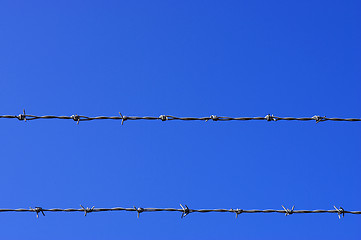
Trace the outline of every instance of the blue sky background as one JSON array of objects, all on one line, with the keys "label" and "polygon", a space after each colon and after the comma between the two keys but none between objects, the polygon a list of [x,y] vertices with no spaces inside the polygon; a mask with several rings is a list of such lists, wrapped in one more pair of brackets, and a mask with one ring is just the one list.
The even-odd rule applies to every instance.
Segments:
[{"label": "blue sky background", "polygon": [[[117,115],[119,111],[126,115],[153,115],[170,114],[178,116],[264,116],[269,113],[279,116],[296,116],[361,117],[361,56],[361,1],[91,1],[1,1],[0,9],[0,114],[20,114],[24,107],[28,114],[48,115]],[[119,121],[97,121],[76,123],[71,120],[41,120],[25,122],[3,119],[0,124],[1,186],[0,208],[26,208],[38,206],[45,208],[78,208],[79,204],[98,207],[179,207],[180,203],[196,208],[281,209],[281,204],[298,209],[332,209],[334,205],[350,210],[360,210],[361,178],[360,123],[326,122],[316,124],[312,122],[195,122],[127,121],[122,127]],[[233,214],[191,214],[182,220],[179,213],[143,213],[139,220],[134,212],[91,213],[86,217],[81,213],[49,213],[36,219],[35,213],[0,213],[1,239],[253,239],[361,239],[361,216],[348,214],[340,221],[336,214],[312,214],[285,216],[281,214],[242,214],[236,220]]]}]

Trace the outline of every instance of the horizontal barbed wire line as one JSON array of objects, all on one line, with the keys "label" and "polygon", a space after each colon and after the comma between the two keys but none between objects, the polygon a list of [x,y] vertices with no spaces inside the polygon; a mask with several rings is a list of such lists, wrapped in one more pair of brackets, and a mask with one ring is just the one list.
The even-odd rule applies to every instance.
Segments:
[{"label": "horizontal barbed wire line", "polygon": [[178,117],[170,115],[160,115],[159,117],[149,116],[124,116],[119,111],[119,116],[101,116],[91,117],[80,115],[63,116],[47,115],[41,116],[25,114],[25,109],[22,114],[16,115],[0,115],[0,118],[16,119],[24,121],[34,120],[39,119],[68,119],[76,121],[78,124],[80,121],[103,120],[121,120],[121,124],[128,120],[154,120],[169,121],[173,120],[190,121],[206,121],[206,122],[210,120],[215,121],[246,121],[255,120],[278,121],[282,120],[291,121],[316,121],[316,123],[326,121],[337,121],[356,122],[361,121],[361,118],[329,118],[325,116],[320,116],[316,115],[312,117],[279,117],[269,114],[264,117],[225,117],[213,115],[209,117]]},{"label": "horizontal barbed wire line", "polygon": [[59,208],[45,209],[40,207],[36,207],[27,209],[0,209],[0,213],[3,212],[35,212],[38,218],[40,212],[44,217],[46,212],[83,212],[86,217],[88,213],[95,212],[122,211],[127,211],[136,212],[139,219],[140,213],[147,212],[182,212],[181,219],[191,213],[209,213],[213,212],[218,213],[232,213],[236,214],[236,219],[239,214],[246,213],[282,213],[287,216],[292,214],[296,214],[321,213],[337,213],[339,218],[344,217],[345,214],[361,214],[361,211],[347,211],[340,207],[338,208],[334,205],[334,209],[328,210],[294,210],[295,205],[290,209],[285,208],[282,204],[283,210],[269,209],[262,210],[256,209],[247,210],[243,209],[191,209],[186,205],[180,204],[181,208],[143,208],[139,207],[127,208],[122,207],[106,208],[96,208],[93,206],[92,208],[86,207],[86,208],[80,205],[82,207],[78,209],[72,208],[63,209]]}]

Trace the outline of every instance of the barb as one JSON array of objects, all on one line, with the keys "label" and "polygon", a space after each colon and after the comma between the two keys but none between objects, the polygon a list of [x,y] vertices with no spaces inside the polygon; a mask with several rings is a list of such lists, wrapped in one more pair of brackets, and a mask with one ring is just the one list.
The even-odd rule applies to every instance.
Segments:
[{"label": "barb", "polygon": [[77,122],[77,124],[79,124],[80,118],[78,115],[72,115],[71,117],[73,120]]},{"label": "barb", "polygon": [[295,207],[294,205],[290,211],[290,209],[286,209],[282,204],[282,208],[283,208],[285,212],[285,216],[286,216],[290,215],[294,213],[294,207]]},{"label": "barb", "polygon": [[234,209],[236,210],[231,209],[235,214],[236,212],[236,218],[238,218],[238,215],[242,213],[243,211],[243,209]]},{"label": "barb", "polygon": [[140,213],[144,212],[144,209],[140,207],[138,208],[137,208],[134,206],[133,205],[134,208],[137,212],[137,218],[141,217],[140,216]]},{"label": "barb", "polygon": [[23,114],[19,114],[18,116],[15,116],[17,119],[21,121],[22,120],[24,120],[26,123],[26,116],[25,109],[23,109]]},{"label": "barb", "polygon": [[275,118],[273,114],[271,114],[273,115],[269,114],[265,116],[265,119],[268,121],[277,121],[278,120],[276,116]]},{"label": "barb", "polygon": [[173,120],[188,121],[203,121],[208,122],[209,120],[216,121],[241,121],[262,120],[270,122],[283,120],[288,121],[314,121],[317,123],[327,121],[336,121],[357,122],[361,121],[361,118],[328,118],[325,116],[320,116],[316,115],[312,117],[277,117],[272,114],[268,114],[264,117],[220,117],[216,115],[212,115],[209,117],[178,117],[170,115],[160,115],[159,117],[145,116],[124,116],[119,111],[119,116],[101,116],[91,117],[80,115],[63,116],[47,115],[41,116],[26,114],[24,109],[22,114],[16,115],[0,115],[0,118],[16,119],[21,120],[27,121],[41,119],[68,119],[76,121],[78,125],[80,121],[103,120],[120,120],[122,125],[127,120],[154,120],[169,121]]},{"label": "barb", "polygon": [[191,211],[188,207],[189,206],[185,205],[185,209],[182,205],[181,203],[180,205],[183,211],[181,217],[182,218],[188,215]]},{"label": "barb", "polygon": [[41,207],[35,207],[34,209],[30,207],[30,211],[35,212],[36,212],[36,215],[38,219],[39,217],[39,213],[41,212],[43,216],[45,216],[44,211]]},{"label": "barb", "polygon": [[352,214],[361,215],[361,211],[345,211],[342,207],[338,208],[334,206],[334,209],[328,210],[294,210],[294,205],[291,210],[286,208],[282,205],[283,209],[279,210],[275,209],[266,209],[262,210],[258,209],[252,209],[248,210],[240,209],[200,209],[191,209],[186,205],[180,204],[181,208],[142,208],[133,206],[133,208],[116,207],[112,208],[95,208],[94,206],[91,208],[85,208],[81,205],[80,209],[69,208],[65,209],[56,208],[50,209],[46,209],[39,207],[32,208],[28,209],[0,209],[0,213],[7,212],[36,212],[38,218],[40,212],[45,216],[44,212],[82,212],[86,215],[91,212],[95,213],[96,212],[119,211],[126,211],[137,212],[138,218],[141,212],[178,212],[182,213],[181,218],[183,218],[189,214],[192,213],[232,213],[232,214],[236,213],[236,218],[238,218],[238,215],[242,213],[281,213],[287,216],[293,214],[326,213],[336,213],[340,219],[346,214]]},{"label": "barb", "polygon": [[345,212],[343,208],[341,207],[338,209],[335,205],[334,207],[337,211],[339,219],[341,219],[341,214],[342,216],[343,218],[345,213]]},{"label": "barb", "polygon": [[85,214],[83,215],[86,216],[87,216],[87,213],[93,212],[95,206],[91,207],[93,208],[86,207],[88,208],[85,208],[81,205],[80,205]]}]

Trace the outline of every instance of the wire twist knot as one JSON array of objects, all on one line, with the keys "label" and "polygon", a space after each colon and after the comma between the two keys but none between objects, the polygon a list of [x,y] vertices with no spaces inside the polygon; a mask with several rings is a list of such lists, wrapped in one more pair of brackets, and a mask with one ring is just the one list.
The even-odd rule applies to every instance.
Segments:
[{"label": "wire twist knot", "polygon": [[37,218],[39,218],[39,216],[40,211],[44,217],[45,215],[42,208],[40,207],[35,207],[34,209],[30,207],[31,210],[37,213],[36,214]]},{"label": "wire twist knot", "polygon": [[73,120],[77,122],[77,124],[79,124],[80,118],[78,115],[72,115],[71,117]]},{"label": "wire twist knot", "polygon": [[277,118],[273,116],[275,115],[271,114],[273,115],[269,114],[265,116],[265,119],[268,121],[277,121]]},{"label": "wire twist knot", "polygon": [[210,121],[208,120],[218,121],[219,119],[219,117],[215,115],[211,115],[208,119],[205,120],[205,122]]},{"label": "wire twist knot", "polygon": [[140,213],[144,212],[144,208],[139,207],[137,208],[134,206],[133,206],[135,210],[136,212],[137,210],[137,218],[141,217],[140,216]]},{"label": "wire twist knot", "polygon": [[324,117],[316,115],[311,118],[314,119],[316,122],[317,123],[324,121],[326,121],[326,116],[322,116]]},{"label": "wire twist knot", "polygon": [[216,121],[220,119],[215,115],[211,115],[210,118],[211,120]]},{"label": "wire twist knot", "polygon": [[243,213],[243,209],[231,209],[232,212],[236,213],[236,218],[238,218],[238,215],[242,213]]},{"label": "wire twist knot", "polygon": [[119,114],[122,120],[121,123],[122,126],[124,122],[125,121],[127,120],[127,117],[122,115],[120,111]]},{"label": "wire twist knot", "polygon": [[282,204],[282,206],[285,212],[285,216],[287,216],[293,214],[294,208],[295,207],[294,205],[290,211],[290,209],[286,209]]},{"label": "wire twist knot", "polygon": [[190,210],[186,204],[184,208],[181,203],[180,206],[181,206],[183,211],[181,217],[182,218],[186,216],[190,213]]},{"label": "wire twist knot", "polygon": [[335,205],[334,207],[337,211],[339,219],[341,219],[341,214],[343,218],[344,217],[345,211],[342,207],[337,208]]},{"label": "wire twist knot", "polygon": [[87,207],[85,208],[81,205],[80,205],[83,210],[85,213],[84,217],[85,216],[87,216],[87,213],[93,212],[95,206],[94,206],[91,208]]},{"label": "wire twist knot", "polygon": [[23,114],[19,114],[18,116],[14,116],[19,120],[22,121],[22,120],[26,121],[26,118],[25,109],[23,109]]},{"label": "wire twist knot", "polygon": [[160,120],[164,121],[168,120],[168,117],[165,115],[160,115],[159,118]]}]

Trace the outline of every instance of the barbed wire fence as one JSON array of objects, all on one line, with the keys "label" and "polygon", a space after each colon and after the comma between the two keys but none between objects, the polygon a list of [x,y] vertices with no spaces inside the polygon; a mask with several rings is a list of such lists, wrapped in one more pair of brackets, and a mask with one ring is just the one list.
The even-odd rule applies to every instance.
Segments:
[{"label": "barbed wire fence", "polygon": [[269,209],[263,209],[265,210],[254,209],[249,210],[239,209],[191,209],[186,205],[180,204],[181,208],[145,208],[137,207],[133,206],[133,208],[125,208],[121,207],[107,208],[84,207],[80,204],[81,208],[77,209],[73,208],[61,209],[60,208],[46,209],[41,207],[37,207],[26,209],[0,209],[0,213],[7,212],[35,212],[38,219],[40,212],[44,217],[46,212],[83,212],[86,217],[90,213],[97,212],[120,211],[137,212],[137,216],[139,219],[140,214],[144,212],[181,212],[181,219],[191,213],[231,213],[236,214],[236,218],[243,213],[281,213],[287,216],[294,214],[329,213],[337,213],[340,220],[345,214],[355,214],[360,215],[361,211],[347,211],[343,208],[334,206],[334,209],[328,210],[294,210],[295,206],[290,209],[287,208],[282,205],[283,210]]},{"label": "barbed wire fence", "polygon": [[356,122],[360,122],[361,118],[335,118],[337,117],[329,118],[330,117],[316,115],[312,117],[277,117],[272,114],[268,114],[264,117],[226,117],[222,116],[212,115],[208,117],[178,117],[170,115],[160,115],[159,117],[149,116],[124,116],[119,111],[119,116],[99,116],[91,117],[80,115],[63,116],[47,115],[41,116],[26,114],[24,109],[23,113],[18,115],[0,115],[0,118],[15,119],[22,121],[28,121],[40,119],[52,119],[73,120],[77,122],[78,125],[81,121],[104,120],[117,120],[121,121],[122,126],[125,121],[132,120],[153,120],[170,121],[174,120],[187,121],[204,121],[206,122],[210,120],[215,121],[249,121],[253,120],[276,121],[314,121],[317,123],[327,121],[335,121]]},{"label": "barbed wire fence", "polygon": [[[35,212],[38,219],[40,212],[44,217],[46,212],[83,212],[86,217],[88,213],[115,211],[137,212],[137,216],[139,217],[142,212],[181,212],[181,219],[191,213],[231,213],[236,214],[236,218],[243,213],[281,213],[287,216],[294,214],[327,213],[337,213],[339,218],[344,217],[345,214],[355,214],[360,215],[361,211],[347,211],[343,208],[334,206],[334,209],[328,210],[324,210],[320,209],[316,210],[294,210],[294,205],[290,210],[282,205],[283,210],[271,209],[263,209],[265,210],[255,209],[248,210],[242,209],[191,209],[186,205],[181,205],[180,203],[181,208],[143,208],[139,207],[127,208],[122,207],[106,208],[84,207],[81,205],[80,209],[70,208],[64,209],[58,208],[46,209],[41,207],[37,207],[26,209],[0,209],[0,213],[9,212]],[[160,115],[159,117],[147,116],[124,116],[119,111],[119,116],[101,116],[91,117],[80,115],[63,116],[47,115],[41,116],[26,114],[24,109],[23,113],[18,115],[0,115],[0,118],[15,119],[22,121],[28,121],[40,119],[53,119],[72,120],[77,122],[78,125],[81,121],[104,120],[118,120],[123,125],[126,120],[153,120],[170,121],[174,120],[187,121],[240,121],[263,120],[268,121],[278,121],[282,120],[289,121],[314,121],[317,123],[327,121],[361,122],[361,118],[329,118],[325,116],[316,115],[312,117],[278,117],[268,113],[265,117],[227,117],[212,115],[209,117],[178,117],[170,115]]]}]

